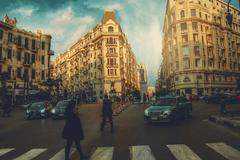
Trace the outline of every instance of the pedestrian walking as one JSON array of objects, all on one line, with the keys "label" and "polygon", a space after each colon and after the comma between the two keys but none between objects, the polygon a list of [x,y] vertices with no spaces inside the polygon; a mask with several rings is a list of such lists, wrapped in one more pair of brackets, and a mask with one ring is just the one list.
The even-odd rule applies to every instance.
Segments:
[{"label": "pedestrian walking", "polygon": [[111,131],[113,134],[114,130],[113,126],[112,111],[112,103],[110,99],[109,100],[108,95],[105,95],[104,98],[103,102],[102,115],[101,131],[104,131],[104,126],[105,126],[107,119],[110,124],[111,126]]},{"label": "pedestrian walking", "polygon": [[222,97],[220,103],[220,113],[222,114],[226,114],[227,110],[226,109],[226,102],[224,97]]},{"label": "pedestrian walking", "polygon": [[2,105],[3,112],[2,117],[10,117],[11,107],[11,103],[9,99],[5,98],[3,100],[3,105],[2,103],[3,107]]},{"label": "pedestrian walking", "polygon": [[70,150],[73,142],[75,142],[77,150],[80,156],[80,160],[84,160],[88,157],[84,155],[82,150],[81,147],[80,141],[84,139],[84,135],[81,123],[81,121],[78,115],[77,110],[75,106],[76,102],[72,100],[67,107],[65,112],[66,116],[66,120],[64,128],[62,134],[62,136],[65,140],[66,138],[65,156],[65,160],[70,160],[69,153],[70,155]]}]

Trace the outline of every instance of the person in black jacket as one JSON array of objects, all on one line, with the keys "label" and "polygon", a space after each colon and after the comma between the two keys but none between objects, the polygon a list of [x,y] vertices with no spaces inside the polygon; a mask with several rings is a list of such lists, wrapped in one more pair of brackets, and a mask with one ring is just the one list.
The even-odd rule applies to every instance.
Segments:
[{"label": "person in black jacket", "polygon": [[110,99],[109,100],[108,95],[105,95],[104,98],[103,102],[102,115],[101,131],[104,131],[104,127],[106,123],[107,118],[110,123],[111,125],[111,131],[113,134],[114,130],[113,126],[112,111],[112,103]]},{"label": "person in black jacket", "polygon": [[87,158],[88,157],[84,155],[81,148],[80,141],[84,139],[84,136],[80,118],[78,116],[77,109],[76,111],[75,105],[75,101],[72,100],[67,107],[65,112],[66,118],[66,122],[62,133],[62,137],[65,139],[66,139],[65,155],[65,160],[70,160],[69,156],[71,147],[73,142],[75,142],[77,150],[80,156],[80,159],[83,160]]}]

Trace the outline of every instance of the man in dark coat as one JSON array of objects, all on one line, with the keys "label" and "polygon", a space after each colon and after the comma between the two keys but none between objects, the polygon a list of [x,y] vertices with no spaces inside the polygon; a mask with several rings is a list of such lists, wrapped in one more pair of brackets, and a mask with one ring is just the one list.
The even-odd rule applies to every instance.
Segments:
[{"label": "man in dark coat", "polygon": [[79,117],[77,111],[75,107],[75,101],[71,101],[66,109],[65,113],[66,117],[66,121],[62,134],[62,136],[67,142],[65,149],[65,160],[70,160],[69,156],[70,152],[70,149],[74,140],[77,150],[80,156],[80,159],[83,160],[87,158],[83,153],[81,148],[80,141],[84,139],[84,136],[80,118]]},{"label": "man in dark coat", "polygon": [[111,131],[113,134],[114,130],[113,126],[112,111],[112,103],[110,99],[109,100],[108,95],[105,95],[104,98],[103,103],[102,114],[102,118],[101,131],[104,131],[104,127],[106,123],[107,118],[110,123],[111,125]]}]

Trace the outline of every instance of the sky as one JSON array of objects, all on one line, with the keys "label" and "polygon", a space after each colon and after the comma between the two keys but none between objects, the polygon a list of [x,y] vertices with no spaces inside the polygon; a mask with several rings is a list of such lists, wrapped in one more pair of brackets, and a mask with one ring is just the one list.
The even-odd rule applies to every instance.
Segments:
[{"label": "sky", "polygon": [[[157,71],[162,60],[162,44],[164,17],[167,0],[91,0],[0,0],[1,7],[0,12],[0,16],[2,17],[7,14],[10,18],[17,17],[17,27],[23,29],[34,32],[41,30],[52,35],[52,50],[54,50],[55,54],[54,58],[58,53],[63,53],[76,42],[93,27],[100,22],[104,9],[111,9],[115,10],[117,18],[124,32],[127,34],[129,42],[136,56],[138,63],[143,63],[147,65],[148,81],[148,85],[154,85],[157,75]],[[238,1],[239,0],[231,0],[236,6]]]}]

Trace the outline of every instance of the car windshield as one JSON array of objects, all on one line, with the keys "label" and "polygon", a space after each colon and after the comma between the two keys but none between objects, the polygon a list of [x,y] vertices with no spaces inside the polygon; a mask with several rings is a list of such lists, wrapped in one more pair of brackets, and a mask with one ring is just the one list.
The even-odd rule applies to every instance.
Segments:
[{"label": "car windshield", "polygon": [[176,103],[176,99],[174,98],[161,98],[163,99],[159,98],[161,99],[157,99],[155,103],[152,105],[175,105]]},{"label": "car windshield", "polygon": [[42,102],[38,103],[33,103],[30,107],[30,109],[40,109],[44,108],[44,103]]},{"label": "car windshield", "polygon": [[68,103],[68,101],[61,101],[57,103],[56,108],[66,108],[66,107]]}]

